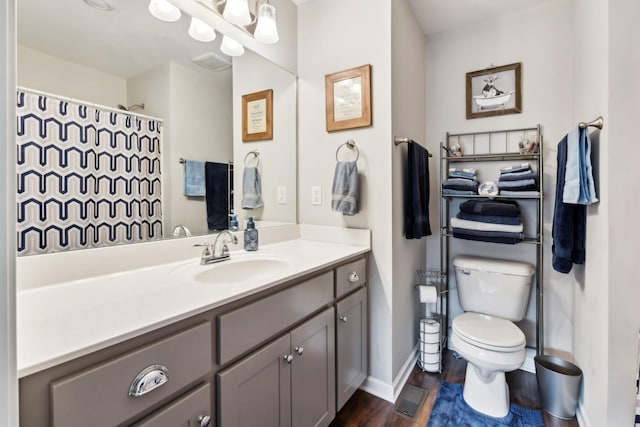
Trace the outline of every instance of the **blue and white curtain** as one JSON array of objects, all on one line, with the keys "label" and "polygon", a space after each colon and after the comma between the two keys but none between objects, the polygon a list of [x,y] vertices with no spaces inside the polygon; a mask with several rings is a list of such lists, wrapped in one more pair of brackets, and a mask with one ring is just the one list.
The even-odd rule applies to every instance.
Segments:
[{"label": "blue and white curtain", "polygon": [[18,90],[17,97],[17,238],[18,256],[40,254],[160,239],[162,235],[160,150],[160,122],[39,94]]}]

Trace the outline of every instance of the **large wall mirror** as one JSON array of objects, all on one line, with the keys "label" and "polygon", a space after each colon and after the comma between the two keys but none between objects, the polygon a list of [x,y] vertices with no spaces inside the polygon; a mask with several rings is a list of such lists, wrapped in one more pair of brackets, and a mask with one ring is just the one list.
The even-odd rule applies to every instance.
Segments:
[{"label": "large wall mirror", "polygon": [[[244,55],[233,58],[220,53],[221,33],[212,42],[198,42],[188,35],[191,16],[184,13],[178,21],[169,23],[157,20],[148,11],[149,0],[58,0],[54,1],[20,0],[17,4],[17,90],[69,101],[78,101],[122,117],[146,116],[161,119],[161,151],[158,155],[161,173],[156,195],[161,194],[161,221],[156,224],[164,238],[174,238],[173,231],[178,224],[187,227],[193,236],[213,233],[207,222],[206,200],[203,196],[185,196],[185,161],[191,160],[233,165],[233,179],[228,183],[233,190],[232,205],[242,228],[248,216],[254,214],[259,228],[296,223],[296,76],[248,49]],[[242,95],[273,89],[273,139],[242,143]],[[253,210],[241,209],[244,168],[258,165],[264,206]],[[61,203],[55,202],[28,207],[22,216],[45,214],[51,209],[60,209]],[[125,233],[124,228],[113,231],[90,224],[94,233]],[[39,233],[50,233],[50,241],[67,232],[55,227]],[[72,227],[68,239],[78,239],[85,224]],[[56,172],[41,169],[38,176],[56,176]],[[140,185],[155,186],[152,176]],[[37,233],[32,233],[25,240],[38,239]],[[94,209],[111,209],[104,206],[94,203]],[[25,186],[38,185],[29,178]],[[61,151],[56,149],[47,151],[46,156]],[[110,10],[102,10],[107,3],[114,7]],[[28,148],[26,157],[36,156]],[[70,179],[71,186],[83,184]],[[146,210],[153,209],[151,202],[147,202]],[[68,245],[52,252],[68,250]]]}]

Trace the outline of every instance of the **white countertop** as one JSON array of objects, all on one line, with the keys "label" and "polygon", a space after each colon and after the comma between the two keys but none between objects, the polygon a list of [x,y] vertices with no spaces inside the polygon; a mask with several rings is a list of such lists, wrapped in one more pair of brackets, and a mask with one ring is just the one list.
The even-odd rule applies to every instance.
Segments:
[{"label": "white countertop", "polygon": [[[18,376],[23,377],[123,341],[268,288],[369,251],[370,246],[297,239],[260,246],[257,256],[287,258],[288,267],[270,277],[231,284],[198,283],[176,274],[176,268],[198,263],[199,259],[171,263],[18,291],[17,297],[17,354]],[[245,251],[232,251],[231,258],[244,256]]]}]

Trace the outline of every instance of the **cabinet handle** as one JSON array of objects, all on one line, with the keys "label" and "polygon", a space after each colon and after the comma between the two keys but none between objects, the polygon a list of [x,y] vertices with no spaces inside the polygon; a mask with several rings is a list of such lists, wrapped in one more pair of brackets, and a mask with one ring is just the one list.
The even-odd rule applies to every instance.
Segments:
[{"label": "cabinet handle", "polygon": [[359,276],[356,271],[352,271],[349,275],[348,280],[349,282],[353,283],[358,281],[359,280]]},{"label": "cabinet handle", "polygon": [[304,348],[300,346],[301,347],[295,347],[295,351],[299,354],[297,355],[302,355],[304,350]]},{"label": "cabinet handle", "polygon": [[291,355],[283,355],[283,358],[287,363],[291,363],[293,360],[293,356]]},{"label": "cabinet handle", "polygon": [[202,415],[198,417],[199,427],[209,427],[211,424],[211,417],[209,416],[204,415],[203,417]]},{"label": "cabinet handle", "polygon": [[340,316],[339,319],[340,320],[345,323],[346,323],[348,319],[347,320],[347,316]]},{"label": "cabinet handle", "polygon": [[164,384],[169,380],[168,372],[167,368],[161,365],[150,365],[138,373],[130,385],[129,396],[138,397],[150,392]]}]

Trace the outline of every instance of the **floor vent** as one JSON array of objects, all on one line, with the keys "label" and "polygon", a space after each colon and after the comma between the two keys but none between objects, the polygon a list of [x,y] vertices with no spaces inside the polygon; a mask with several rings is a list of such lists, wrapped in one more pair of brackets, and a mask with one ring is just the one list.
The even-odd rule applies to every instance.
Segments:
[{"label": "floor vent", "polygon": [[408,384],[406,384],[399,396],[394,411],[397,413],[410,418],[414,418],[428,393],[428,390],[424,389]]}]

